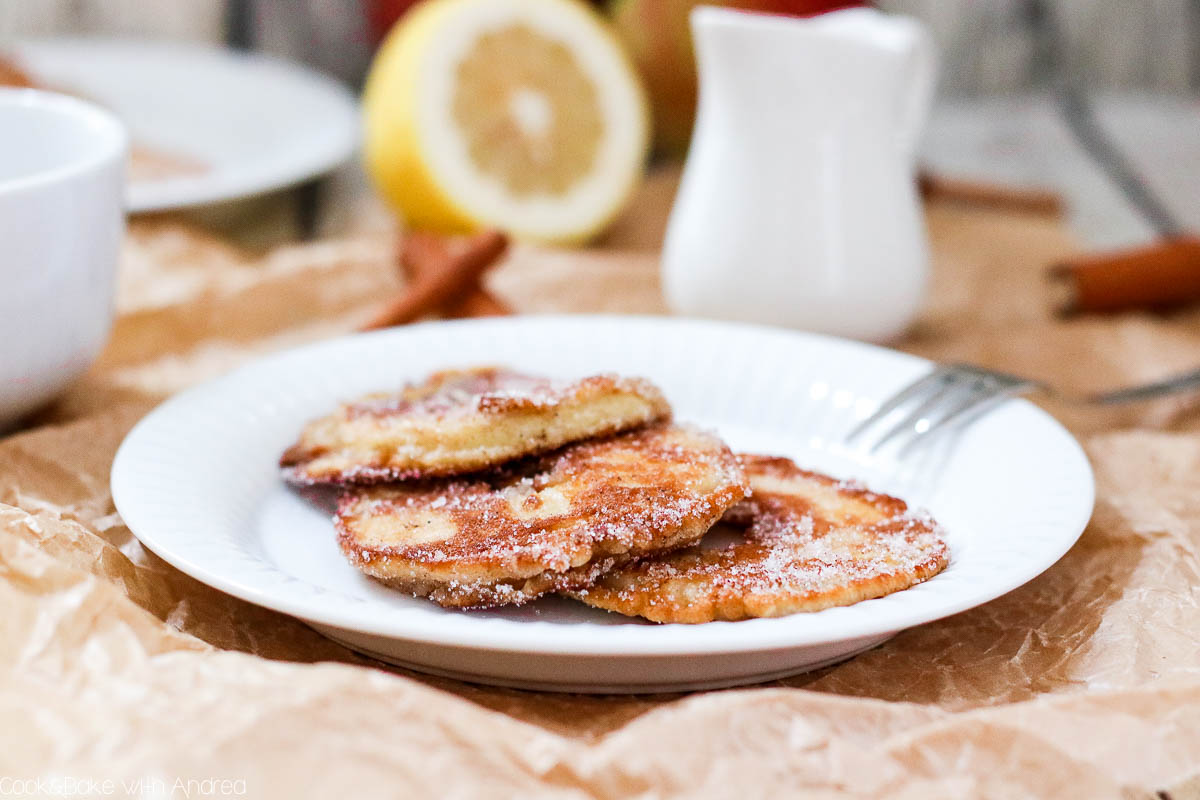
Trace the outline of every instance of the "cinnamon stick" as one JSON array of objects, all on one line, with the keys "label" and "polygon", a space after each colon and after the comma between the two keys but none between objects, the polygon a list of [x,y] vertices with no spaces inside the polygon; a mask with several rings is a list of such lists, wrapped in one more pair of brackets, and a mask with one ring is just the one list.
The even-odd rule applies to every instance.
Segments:
[{"label": "cinnamon stick", "polygon": [[490,265],[501,257],[507,248],[507,236],[497,231],[487,231],[471,238],[460,252],[444,259],[441,268],[429,271],[413,281],[412,285],[402,294],[385,305],[362,329],[371,330],[407,323],[452,304],[477,287],[480,276]]},{"label": "cinnamon stick", "polygon": [[5,57],[0,57],[0,86],[4,86],[20,88],[38,88],[37,82],[15,62]]},{"label": "cinnamon stick", "polygon": [[1057,305],[1058,313],[1069,314],[1087,312],[1114,312],[1136,309],[1164,309],[1200,301],[1200,237],[1182,236],[1163,240],[1151,246],[1109,254],[1084,256],[1053,266],[1050,275],[1061,296]]},{"label": "cinnamon stick", "polygon": [[[424,232],[413,232],[406,237],[400,256],[400,263],[406,278],[410,281],[419,281],[440,270],[445,262],[455,256],[446,237]],[[440,310],[447,318],[499,316],[513,314],[512,309],[481,285],[473,289]]]},{"label": "cinnamon stick", "polygon": [[1061,216],[1063,209],[1063,201],[1060,195],[1052,190],[1036,188],[1007,186],[985,182],[946,177],[922,171],[918,176],[918,186],[922,197],[942,199],[968,205],[1049,216]]},{"label": "cinnamon stick", "polygon": [[420,280],[428,277],[430,273],[440,271],[445,263],[451,256],[446,237],[423,231],[411,231],[404,236],[399,256],[400,264],[406,278],[410,280]]},{"label": "cinnamon stick", "polygon": [[489,291],[481,287],[456,304],[452,305],[445,310],[446,316],[453,318],[473,318],[511,315],[514,311],[506,304],[497,298]]}]

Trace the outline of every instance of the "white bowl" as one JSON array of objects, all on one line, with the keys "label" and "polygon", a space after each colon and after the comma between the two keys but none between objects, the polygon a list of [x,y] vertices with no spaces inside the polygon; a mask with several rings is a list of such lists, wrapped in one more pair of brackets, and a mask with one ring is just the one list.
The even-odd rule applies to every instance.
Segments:
[{"label": "white bowl", "polygon": [[0,425],[9,423],[52,398],[89,366],[104,344],[110,329],[117,258],[124,227],[123,193],[128,141],[124,127],[113,115],[89,103],[53,93],[24,89],[0,89],[0,241],[4,253],[0,261]]}]

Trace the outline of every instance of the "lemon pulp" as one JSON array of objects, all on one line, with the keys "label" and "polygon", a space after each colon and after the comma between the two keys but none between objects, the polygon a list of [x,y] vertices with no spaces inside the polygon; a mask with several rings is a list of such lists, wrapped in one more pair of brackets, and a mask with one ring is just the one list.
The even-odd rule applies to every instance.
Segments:
[{"label": "lemon pulp", "polygon": [[503,182],[515,196],[539,193],[563,194],[592,168],[604,125],[593,84],[580,68],[574,56],[562,43],[550,40],[525,25],[516,25],[482,35],[473,49],[459,65],[453,115],[466,137],[471,158],[479,169]]},{"label": "lemon pulp", "polygon": [[582,241],[598,231],[616,214],[640,178],[649,138],[644,92],[616,40],[595,12],[574,0],[427,0],[402,20],[383,45],[373,65],[364,96],[367,169],[384,195],[413,226],[450,232],[497,227],[522,237],[554,242]]}]

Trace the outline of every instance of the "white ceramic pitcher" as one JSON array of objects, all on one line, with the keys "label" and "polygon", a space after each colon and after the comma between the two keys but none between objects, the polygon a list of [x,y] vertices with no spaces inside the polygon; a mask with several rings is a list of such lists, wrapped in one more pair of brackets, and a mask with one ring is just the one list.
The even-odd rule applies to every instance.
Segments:
[{"label": "white ceramic pitcher", "polygon": [[914,178],[915,146],[930,104],[935,75],[935,56],[930,36],[916,20],[863,8],[800,19],[700,6],[691,13],[700,81],[699,107],[690,152],[664,245],[664,286],[668,303],[677,313],[776,324],[869,340],[886,340],[901,333],[918,311],[928,279],[928,255]]}]

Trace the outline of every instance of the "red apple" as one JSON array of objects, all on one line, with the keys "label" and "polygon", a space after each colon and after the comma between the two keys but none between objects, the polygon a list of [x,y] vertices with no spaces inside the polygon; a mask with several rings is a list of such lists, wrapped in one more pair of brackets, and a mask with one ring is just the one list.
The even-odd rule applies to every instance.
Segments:
[{"label": "red apple", "polygon": [[367,7],[368,28],[375,44],[379,43],[395,23],[411,6],[415,5],[418,0],[368,0]]}]

